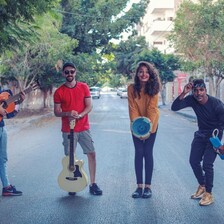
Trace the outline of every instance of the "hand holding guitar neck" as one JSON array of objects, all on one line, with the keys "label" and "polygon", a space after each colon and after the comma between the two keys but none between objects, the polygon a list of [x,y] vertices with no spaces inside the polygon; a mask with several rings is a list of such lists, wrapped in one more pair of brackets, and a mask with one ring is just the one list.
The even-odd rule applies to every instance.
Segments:
[{"label": "hand holding guitar neck", "polygon": [[[25,98],[25,94],[26,94],[32,91],[33,90],[37,89],[39,86],[39,84],[37,80],[36,82],[32,83],[31,84],[29,87],[19,93],[15,95],[11,96],[9,92],[2,92],[0,95],[0,103],[3,108],[4,108],[6,113],[10,113],[14,111],[15,109],[15,105],[23,102]],[[5,116],[3,115],[4,114],[0,115],[0,121],[2,120],[2,116]]]},{"label": "hand holding guitar neck", "polygon": [[25,99],[25,92],[23,91],[22,90],[19,94],[19,99],[14,103],[17,104],[21,104]]},{"label": "hand holding guitar neck", "polygon": [[0,116],[6,116],[6,113],[7,115],[5,108],[4,110],[2,103],[0,106]]},{"label": "hand holding guitar neck", "polygon": [[69,121],[71,121],[75,119],[79,119],[83,117],[76,111],[74,110],[71,111],[67,113],[69,113],[68,118],[69,116]]}]

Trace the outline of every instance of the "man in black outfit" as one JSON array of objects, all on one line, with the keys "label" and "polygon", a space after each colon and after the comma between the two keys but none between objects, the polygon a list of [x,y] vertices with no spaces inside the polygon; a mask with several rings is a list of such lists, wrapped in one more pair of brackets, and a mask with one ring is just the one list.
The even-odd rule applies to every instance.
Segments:
[{"label": "man in black outfit", "polygon": [[[198,126],[198,130],[194,134],[194,138],[191,145],[191,151],[189,160],[195,176],[199,184],[197,191],[190,197],[193,199],[199,199],[200,197],[199,205],[209,205],[214,202],[212,194],[213,183],[214,173],[213,164],[216,158],[217,154],[210,143],[209,139],[212,135],[213,129],[219,129],[219,134],[218,136],[221,141],[224,127],[224,104],[218,99],[207,94],[206,86],[203,79],[196,79],[191,82],[185,85],[183,92],[175,99],[171,107],[174,112],[187,107],[192,107],[197,117]],[[188,93],[192,91],[192,94],[188,94]]]}]

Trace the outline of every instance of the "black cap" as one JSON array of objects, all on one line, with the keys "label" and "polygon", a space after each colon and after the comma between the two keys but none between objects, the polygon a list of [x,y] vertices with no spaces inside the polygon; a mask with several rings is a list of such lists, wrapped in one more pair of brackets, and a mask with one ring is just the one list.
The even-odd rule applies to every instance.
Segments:
[{"label": "black cap", "polygon": [[64,72],[65,67],[69,67],[68,66],[75,68],[73,69],[76,69],[76,67],[74,63],[70,62],[66,62],[66,64],[65,62],[62,69]]}]

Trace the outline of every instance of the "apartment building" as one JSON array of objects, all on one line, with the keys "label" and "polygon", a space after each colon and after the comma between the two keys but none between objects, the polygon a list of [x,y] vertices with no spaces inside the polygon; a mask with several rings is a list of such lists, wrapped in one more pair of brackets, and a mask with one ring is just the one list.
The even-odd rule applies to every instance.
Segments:
[{"label": "apartment building", "polygon": [[170,45],[168,39],[167,41],[167,37],[170,32],[173,28],[173,20],[175,17],[176,11],[178,7],[182,0],[151,0],[148,6],[146,14],[137,29],[138,30],[138,34],[145,37],[149,45],[149,47],[155,47],[161,51],[163,53],[170,53],[174,52],[174,49],[169,46]]}]

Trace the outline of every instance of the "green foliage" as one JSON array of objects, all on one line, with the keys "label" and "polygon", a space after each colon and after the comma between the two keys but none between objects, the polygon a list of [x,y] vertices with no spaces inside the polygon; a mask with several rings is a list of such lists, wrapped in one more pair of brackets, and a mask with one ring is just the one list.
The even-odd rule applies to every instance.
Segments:
[{"label": "green foliage", "polygon": [[111,45],[110,51],[115,55],[116,64],[116,68],[115,73],[120,74],[122,74],[130,77],[133,72],[133,70],[132,66],[136,59],[139,53],[148,48],[146,43],[144,37],[138,37],[134,36],[136,37],[132,37],[125,41],[122,41],[118,44],[120,45]]},{"label": "green foliage", "polygon": [[[184,1],[177,13],[175,21],[174,29],[170,37],[170,38],[178,52],[184,54],[185,57],[197,64],[204,67],[208,73],[212,71],[211,67],[219,61],[223,61],[224,57],[224,0],[219,0],[214,2],[207,0],[200,0],[198,4],[194,3],[190,1]],[[213,76],[212,73],[207,75]]]},{"label": "green foliage", "polygon": [[136,64],[140,61],[147,61],[155,65],[155,66],[158,70],[159,71],[161,80],[163,84],[167,84],[165,83],[170,82],[175,78],[173,71],[174,71],[180,68],[180,62],[178,57],[172,54],[164,54],[159,51],[160,50],[154,49],[152,50],[145,50],[139,54],[139,55],[136,59],[135,68],[136,66]]},{"label": "green foliage", "polygon": [[54,15],[49,13],[44,15],[40,17],[36,17],[37,24],[41,27],[38,30],[39,35],[39,39],[32,44],[28,43],[22,47],[24,48],[17,51],[9,51],[5,52],[2,56],[2,64],[5,65],[1,67],[2,75],[6,77],[10,75],[11,76],[18,80],[22,88],[26,87],[32,81],[38,77],[41,82],[41,86],[43,90],[51,89],[53,84],[58,85],[61,81],[59,73],[62,65],[61,65],[60,61],[66,59],[70,55],[72,55],[72,49],[78,46],[78,42],[64,34],[59,33],[57,25],[59,26],[58,17]]},{"label": "green foliage", "polygon": [[22,46],[26,40],[31,40],[35,33],[36,27],[34,24],[34,16],[37,14],[42,14],[51,8],[53,4],[57,4],[52,0],[39,0],[35,1],[31,0],[6,0],[8,1],[1,0],[0,3],[0,52],[10,49],[14,49],[18,46]]},{"label": "green foliage", "polygon": [[[2,51],[0,68],[1,76],[7,80],[9,77],[19,81],[21,88],[25,87],[37,77],[41,80],[42,91],[47,91],[52,89],[52,85],[58,86],[64,81],[61,76],[61,67],[63,62],[68,61],[72,61],[77,65],[78,69],[77,79],[81,81],[87,82],[90,86],[95,85],[102,86],[105,82],[109,83],[113,78],[115,74],[120,74],[121,65],[117,71],[114,59],[115,55],[109,50],[113,44],[108,48],[107,47],[111,40],[120,38],[122,32],[131,30],[140,19],[144,15],[148,0],[142,0],[137,4],[133,4],[131,8],[124,14],[124,10],[128,1],[108,0],[100,0],[96,1],[90,0],[62,0],[60,11],[57,6],[58,1],[47,0],[47,1],[40,0],[34,1],[29,0],[24,2],[11,0],[7,1],[0,0],[0,12],[2,12],[0,20],[0,53]],[[140,47],[126,50],[132,52],[129,54],[138,54]],[[128,66],[134,59],[132,58],[123,64]],[[119,83],[126,79],[119,75]],[[144,43],[140,41],[143,48]],[[120,55],[120,62],[122,59],[122,55]],[[125,69],[130,72],[129,68]]]},{"label": "green foliage", "polygon": [[80,53],[74,56],[72,61],[77,65],[77,70],[78,70],[76,79],[83,82],[85,82],[90,86],[101,86],[102,84],[102,80],[104,80],[106,75],[107,68],[104,65],[102,61],[101,55],[100,55],[96,53],[89,54],[85,53]]},{"label": "green foliage", "polygon": [[120,74],[114,74],[116,75],[112,75],[110,81],[111,82],[109,82],[111,87],[117,87],[121,86],[121,79],[122,75]]},{"label": "green foliage", "polygon": [[89,53],[96,52],[96,50],[105,47],[113,38],[118,39],[123,31],[129,31],[136,23],[140,22],[140,18],[144,15],[148,0],[142,0],[137,4],[133,4],[133,6],[130,10],[125,13],[122,12],[125,8],[128,1],[126,0],[95,0],[97,1],[89,0],[62,0],[61,6],[64,11],[63,14],[63,21],[62,25],[61,32],[67,34],[71,37],[76,39],[80,42],[78,48],[74,49],[74,54],[81,53]]}]

